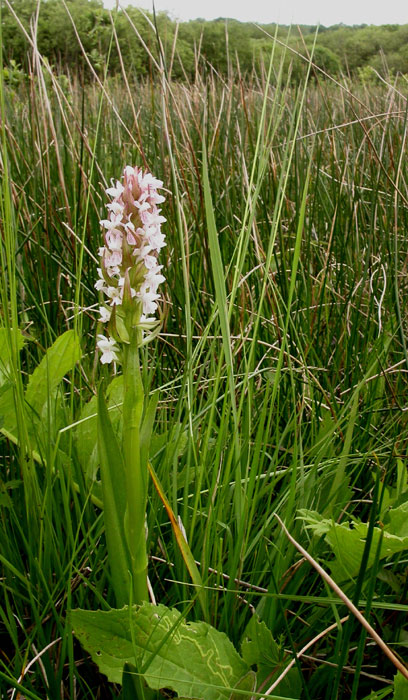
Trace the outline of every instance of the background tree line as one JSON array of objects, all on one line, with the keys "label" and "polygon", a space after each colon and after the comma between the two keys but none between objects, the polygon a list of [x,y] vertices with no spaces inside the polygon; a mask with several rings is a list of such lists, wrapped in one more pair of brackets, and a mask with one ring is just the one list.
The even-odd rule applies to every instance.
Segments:
[{"label": "background tree line", "polygon": [[[37,0],[10,0],[11,6],[29,35],[33,36],[35,21],[37,46],[41,54],[60,72],[76,73],[79,69],[86,74],[89,70],[84,55],[85,51],[95,70],[103,71],[109,50],[114,22],[117,40],[112,44],[109,65],[110,74],[114,75],[121,72],[121,60],[128,74],[134,77],[143,77],[151,72],[160,51],[156,35],[160,36],[167,69],[175,79],[193,79],[196,70],[213,70],[225,75],[232,70],[246,73],[269,60],[274,35],[280,42],[275,47],[276,59],[282,58],[285,72],[296,81],[303,73],[301,66],[303,61],[295,52],[305,55],[312,50],[316,26],[287,27],[270,24],[261,27],[231,19],[220,19],[209,21],[198,19],[178,24],[164,12],[154,15],[131,7],[112,14],[105,8],[100,0],[43,0],[36,19]],[[408,25],[375,25],[319,27],[313,62],[332,75],[347,74],[369,80],[375,79],[376,72],[382,75],[408,74]],[[29,42],[9,7],[3,4],[1,23],[6,78],[12,80],[27,69]]]}]

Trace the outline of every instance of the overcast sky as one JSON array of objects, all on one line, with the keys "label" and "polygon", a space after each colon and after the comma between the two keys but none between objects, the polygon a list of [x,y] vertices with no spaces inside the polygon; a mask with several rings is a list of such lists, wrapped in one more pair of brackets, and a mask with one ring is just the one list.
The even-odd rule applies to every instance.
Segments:
[{"label": "overcast sky", "polygon": [[[194,19],[198,17],[206,19],[212,19],[220,17],[232,17],[242,21],[252,21],[260,23],[279,22],[283,24],[297,23],[302,24],[320,24],[328,26],[342,22],[346,24],[383,24],[392,23],[403,24],[408,23],[408,3],[404,0],[388,0],[384,3],[377,0],[345,0],[338,2],[331,0],[275,0],[202,0],[155,0],[156,10],[167,10],[173,17],[182,20]],[[119,0],[123,6],[131,5],[152,9],[152,0]],[[104,0],[107,7],[114,8],[116,0]]]}]

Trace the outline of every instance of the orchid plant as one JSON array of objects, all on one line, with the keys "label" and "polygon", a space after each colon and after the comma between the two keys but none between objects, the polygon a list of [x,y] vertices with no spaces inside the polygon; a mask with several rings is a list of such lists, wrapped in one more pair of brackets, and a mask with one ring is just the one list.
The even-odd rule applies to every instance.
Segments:
[{"label": "orchid plant", "polygon": [[121,363],[123,371],[123,414],[122,445],[118,444],[102,389],[98,393],[98,447],[107,551],[112,583],[118,608],[107,611],[73,610],[71,616],[74,632],[110,681],[123,684],[123,698],[139,698],[146,700],[159,697],[158,690],[171,688],[181,697],[208,700],[215,697],[211,686],[220,689],[219,698],[229,698],[234,688],[255,689],[255,675],[250,667],[252,660],[246,661],[237,652],[228,638],[205,622],[185,622],[182,612],[149,602],[145,520],[149,469],[164,506],[169,514],[179,547],[196,589],[197,597],[205,614],[201,599],[203,584],[186,539],[178,524],[154,471],[148,462],[150,441],[157,401],[157,393],[148,400],[144,393],[139,360],[140,347],[159,333],[160,321],[153,315],[158,309],[158,289],[164,278],[158,256],[166,241],[160,225],[165,221],[158,206],[165,200],[158,192],[164,184],[140,168],[126,166],[122,178],[105,191],[113,199],[107,206],[109,215],[100,222],[104,232],[104,244],[99,250],[101,262],[95,287],[104,297],[99,309],[101,322],[106,324],[106,333],[98,335],[97,345],[102,364]]},{"label": "orchid plant", "polygon": [[[158,287],[165,279],[161,272],[163,266],[158,264],[158,254],[165,245],[165,238],[160,226],[165,220],[158,207],[166,198],[157,191],[163,187],[163,182],[137,167],[126,166],[122,178],[106,190],[111,199],[107,206],[109,216],[99,222],[104,232],[104,244],[99,250],[101,263],[95,288],[103,294],[104,301],[99,309],[101,322],[106,324],[106,333],[98,335],[97,346],[101,354],[100,359],[103,364],[122,363],[124,385],[122,449],[118,446],[122,459],[113,456],[114,463],[122,462],[113,475],[111,446],[105,443],[110,430],[108,415],[101,396],[99,403],[99,447],[105,508],[105,521],[108,550],[117,602],[122,605],[132,600],[137,604],[147,599],[147,562],[145,528],[148,446],[155,407],[154,402],[149,411],[146,406],[139,364],[140,347],[157,335],[161,322],[152,315],[157,311],[159,298]],[[117,486],[118,470],[123,476],[123,498],[113,504],[113,513],[106,512],[106,506],[112,499],[110,481]]]}]

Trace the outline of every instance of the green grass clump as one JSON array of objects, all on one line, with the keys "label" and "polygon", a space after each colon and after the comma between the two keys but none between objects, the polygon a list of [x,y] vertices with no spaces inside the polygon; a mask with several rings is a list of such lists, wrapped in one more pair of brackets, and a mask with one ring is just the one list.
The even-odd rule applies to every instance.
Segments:
[{"label": "green grass clump", "polygon": [[[205,585],[205,617],[239,647],[250,618],[256,612],[271,631],[287,662],[312,639],[317,640],[296,664],[304,698],[380,698],[392,695],[393,665],[363,633],[345,607],[288,540],[273,514],[277,513],[295,538],[329,571],[339,554],[321,529],[313,536],[305,510],[333,523],[368,522],[366,546],[357,571],[339,583],[397,655],[404,655],[407,631],[406,552],[369,557],[376,527],[390,532],[390,511],[406,504],[407,390],[406,312],[408,199],[406,145],[407,86],[388,85],[372,88],[320,79],[306,60],[300,88],[282,80],[282,53],[278,62],[271,39],[271,62],[262,73],[223,79],[211,72],[194,83],[169,83],[160,71],[140,82],[105,78],[84,82],[77,76],[61,76],[43,63],[33,47],[30,75],[17,89],[2,85],[2,320],[6,348],[2,356],[0,398],[11,391],[18,444],[7,434],[1,439],[0,544],[0,689],[29,698],[78,698],[119,697],[119,689],[107,683],[73,639],[67,616],[71,608],[108,609],[113,600],[107,564],[102,514],[86,468],[98,462],[84,447],[92,409],[88,405],[104,372],[94,358],[98,299],[94,288],[107,182],[129,164],[148,166],[171,192],[165,206],[167,246],[161,253],[167,280],[162,333],[144,355],[144,382],[160,395],[152,462],[172,508],[182,523]],[[157,601],[189,611],[189,620],[204,618],[162,502],[151,484],[148,511],[150,579]],[[33,416],[23,399],[27,380],[57,337],[72,327],[80,336],[83,358],[49,396],[40,416]],[[20,353],[18,328],[26,341]]]}]

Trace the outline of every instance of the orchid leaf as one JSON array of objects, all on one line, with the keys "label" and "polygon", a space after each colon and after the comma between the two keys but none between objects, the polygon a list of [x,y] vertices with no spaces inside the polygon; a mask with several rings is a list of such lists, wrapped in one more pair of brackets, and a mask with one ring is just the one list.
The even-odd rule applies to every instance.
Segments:
[{"label": "orchid leaf", "polygon": [[159,392],[155,392],[150,398],[147,403],[147,407],[143,418],[140,430],[140,440],[141,462],[144,468],[148,461],[150,452],[150,445],[152,432],[157,405],[159,397]]},{"label": "orchid leaf", "polygon": [[75,365],[81,359],[81,350],[78,337],[72,329],[62,334],[47,351],[45,355],[30,377],[26,391],[25,398],[28,405],[39,415],[41,415],[42,409],[48,399],[53,393],[64,377]]},{"label": "orchid leaf", "polygon": [[98,448],[101,473],[102,495],[106,538],[112,579],[116,598],[119,605],[124,605],[129,599],[129,589],[130,581],[128,573],[130,569],[124,527],[124,515],[126,507],[126,493],[125,470],[122,453],[110,420],[102,388],[101,386],[98,393]]},{"label": "orchid leaf", "polygon": [[[87,481],[95,482],[97,474],[97,469],[99,464],[97,446],[97,422],[98,400],[95,395],[84,407],[75,430],[76,444],[77,454]],[[123,394],[123,376],[121,375],[113,378],[106,390],[106,394],[109,416],[113,428],[119,444],[121,440],[121,425]]]}]

